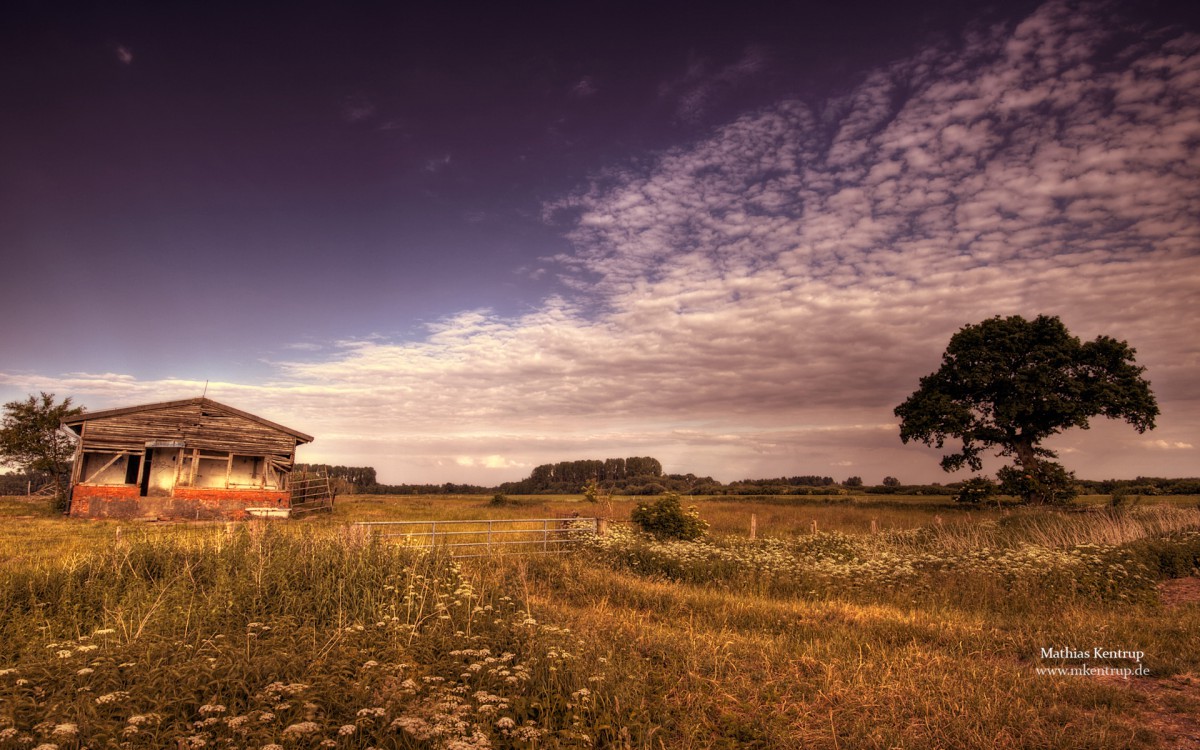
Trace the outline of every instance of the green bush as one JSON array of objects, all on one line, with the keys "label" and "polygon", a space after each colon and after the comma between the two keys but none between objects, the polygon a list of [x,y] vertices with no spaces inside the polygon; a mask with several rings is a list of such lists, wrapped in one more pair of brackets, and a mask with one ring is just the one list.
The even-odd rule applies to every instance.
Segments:
[{"label": "green bush", "polygon": [[668,493],[652,504],[639,503],[631,513],[631,520],[643,531],[661,539],[697,540],[705,536],[709,524],[700,517],[694,505],[685,510],[681,506],[680,496],[675,493]]},{"label": "green bush", "polygon": [[979,504],[998,494],[998,487],[991,479],[985,476],[980,476],[965,480],[961,485],[958,492],[955,496],[955,501],[960,503]]},{"label": "green bush", "polygon": [[1175,578],[1193,575],[1200,567],[1200,532],[1183,532],[1138,540],[1125,546],[1126,550],[1135,556],[1161,578]]},{"label": "green bush", "polygon": [[1042,460],[1031,468],[1003,467],[997,473],[1000,483],[1000,491],[1029,503],[1038,504],[1065,505],[1080,493],[1073,474],[1056,462]]}]

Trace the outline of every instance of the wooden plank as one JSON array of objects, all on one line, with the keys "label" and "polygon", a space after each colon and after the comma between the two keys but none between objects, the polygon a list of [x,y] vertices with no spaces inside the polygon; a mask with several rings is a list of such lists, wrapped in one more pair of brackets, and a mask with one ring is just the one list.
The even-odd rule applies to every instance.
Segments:
[{"label": "wooden plank", "polygon": [[76,441],[70,481],[72,485],[78,483],[80,474],[82,470],[83,440],[81,436]]},{"label": "wooden plank", "polygon": [[140,462],[137,480],[137,485],[139,488],[139,493],[147,472],[147,467],[150,462],[151,452],[147,450],[143,449],[142,459]]},{"label": "wooden plank", "polygon": [[197,475],[200,451],[198,448],[194,448],[192,455],[192,460],[190,469],[189,486],[195,486],[196,477]]},{"label": "wooden plank", "polygon": [[180,473],[182,469],[183,448],[182,447],[177,450],[175,463],[176,463],[175,472],[170,493],[173,498],[174,495],[174,490],[179,482]]}]

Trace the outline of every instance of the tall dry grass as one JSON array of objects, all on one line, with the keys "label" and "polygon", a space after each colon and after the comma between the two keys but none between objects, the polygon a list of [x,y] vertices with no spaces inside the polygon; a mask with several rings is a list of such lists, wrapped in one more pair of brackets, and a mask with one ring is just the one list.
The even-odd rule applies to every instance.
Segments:
[{"label": "tall dry grass", "polygon": [[225,528],[174,527],[161,531],[127,532],[110,544],[53,558],[8,561],[0,581],[0,747],[58,746],[199,747],[214,746],[365,747],[579,745],[584,727],[616,725],[591,698],[604,688],[595,664],[570,633],[537,619],[517,592],[493,590],[442,554],[417,555],[343,526],[256,524]]},{"label": "tall dry grass", "polygon": [[[697,503],[720,532],[703,544],[676,547],[617,533],[588,554],[458,561],[412,552],[345,528],[348,517],[384,519],[528,517],[591,511],[594,506],[566,498],[528,499],[496,511],[483,497],[342,500],[333,520],[287,524],[143,526],[30,517],[0,528],[0,748],[60,747],[483,748],[613,747],[618,748],[1157,748],[1169,739],[1145,717],[1146,703],[1118,683],[1038,675],[1042,648],[1087,645],[1142,650],[1154,677],[1200,672],[1200,606],[1166,610],[1156,596],[1157,578],[1190,572],[1200,560],[1195,511],[1146,507],[1099,513],[966,511],[916,503],[912,507]],[[760,513],[760,540],[746,540],[748,512]],[[895,512],[890,527],[871,514]],[[614,502],[617,516],[632,503]]]}]

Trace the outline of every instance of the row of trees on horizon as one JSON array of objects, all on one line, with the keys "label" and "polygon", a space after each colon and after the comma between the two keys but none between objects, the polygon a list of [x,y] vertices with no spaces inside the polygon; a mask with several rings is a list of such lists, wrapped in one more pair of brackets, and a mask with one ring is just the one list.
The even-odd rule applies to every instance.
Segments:
[{"label": "row of trees on horizon", "polygon": [[[672,492],[688,495],[838,495],[850,492],[881,495],[896,494],[956,495],[963,482],[920,484],[907,484],[890,475],[875,485],[867,485],[860,476],[850,476],[840,482],[829,476],[811,475],[739,480],[723,484],[709,476],[664,473],[661,462],[651,456],[619,459],[565,461],[538,466],[524,479],[492,486],[457,483],[416,483],[386,484],[377,482],[374,467],[352,467],[321,464],[297,464],[297,471],[328,473],[340,494],[581,494],[588,483],[595,480],[600,490],[613,495],[654,495]],[[1083,494],[1111,494],[1115,492],[1144,495],[1200,495],[1200,478],[1137,477],[1133,479],[1075,480]]]}]

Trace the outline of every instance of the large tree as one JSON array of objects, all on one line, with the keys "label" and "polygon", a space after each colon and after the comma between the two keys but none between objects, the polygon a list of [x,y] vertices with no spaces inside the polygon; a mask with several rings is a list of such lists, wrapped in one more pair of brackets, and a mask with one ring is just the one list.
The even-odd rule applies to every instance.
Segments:
[{"label": "large tree", "polygon": [[55,484],[56,498],[61,506],[65,496],[62,479],[69,465],[73,450],[73,441],[59,428],[64,419],[78,415],[84,411],[83,407],[74,407],[70,397],[56,404],[54,395],[41,392],[40,398],[31,395],[24,401],[15,401],[4,404],[5,413],[0,422],[0,463],[15,466],[29,473],[44,472],[51,475]]},{"label": "large tree", "polygon": [[1027,501],[1042,502],[1053,500],[1038,478],[1058,476],[1054,452],[1040,445],[1047,438],[1071,427],[1087,429],[1092,416],[1126,420],[1139,432],[1154,428],[1159,409],[1148,381],[1141,376],[1146,368],[1135,365],[1135,350],[1126,343],[1103,335],[1087,343],[1070,334],[1059,318],[1042,315],[1031,321],[1020,316],[996,317],[962,328],[950,339],[939,370],[920,379],[920,388],[895,409],[904,443],[914,440],[942,449],[947,438],[961,438],[961,450],[945,455],[940,463],[947,472],[967,466],[977,471],[982,468],[981,453],[995,448],[997,455],[1014,457],[1022,478],[1028,481],[1021,492]]}]

